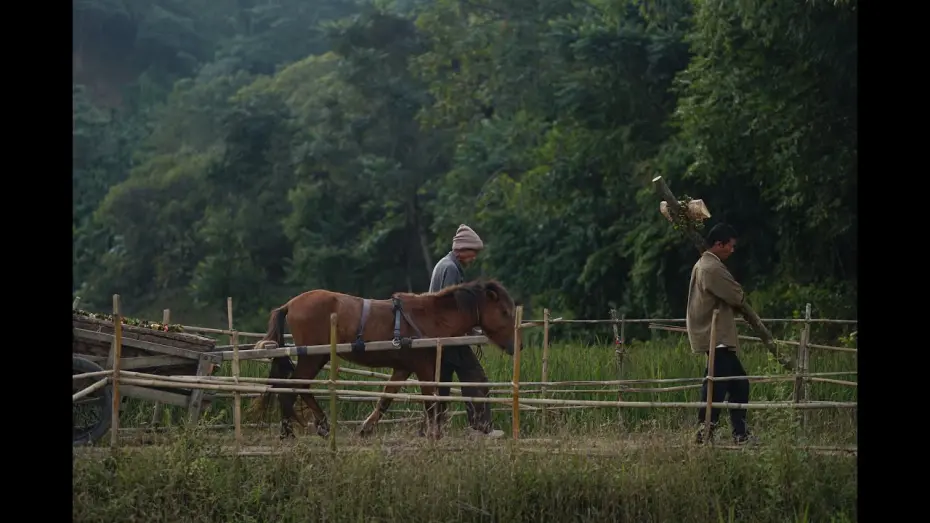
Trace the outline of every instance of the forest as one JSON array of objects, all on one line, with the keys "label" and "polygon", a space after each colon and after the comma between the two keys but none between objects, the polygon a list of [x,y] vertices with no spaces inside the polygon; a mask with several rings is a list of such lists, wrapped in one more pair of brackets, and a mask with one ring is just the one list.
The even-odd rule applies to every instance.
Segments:
[{"label": "forest", "polygon": [[73,0],[73,292],[84,309],[108,311],[112,293],[121,294],[125,314],[159,318],[164,307],[184,323],[225,326],[226,296],[233,296],[238,328],[264,330],[269,310],[307,289],[322,288],[380,299],[398,291],[426,292],[433,264],[450,250],[455,228],[464,222],[476,230],[487,246],[466,276],[497,278],[539,317],[543,306],[566,318],[605,318],[612,307],[630,317],[683,317],[694,251],[660,214],[651,178],[662,174],[678,197],[702,198],[713,215],[707,227],[725,220],[741,234],[736,254],[727,262],[762,317],[794,316],[810,301],[818,317],[856,318],[857,281],[857,0]]}]

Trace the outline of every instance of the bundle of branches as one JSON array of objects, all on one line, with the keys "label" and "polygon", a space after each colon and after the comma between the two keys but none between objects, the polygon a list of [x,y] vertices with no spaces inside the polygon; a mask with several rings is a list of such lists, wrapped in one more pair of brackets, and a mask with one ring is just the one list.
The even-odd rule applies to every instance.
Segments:
[{"label": "bundle of branches", "polygon": [[[132,318],[123,316],[121,323],[126,325],[167,332],[184,332],[183,326],[177,324],[163,324],[147,320]],[[74,315],[105,321],[113,322],[114,320],[111,314],[89,312],[81,309],[72,309]]]},{"label": "bundle of branches", "polygon": [[703,221],[711,216],[709,211],[701,199],[693,199],[685,194],[682,200],[678,200],[678,204],[675,208],[674,216],[670,213],[668,203],[663,200],[660,204],[660,211],[671,223],[675,230],[683,233],[692,227],[696,230],[702,230],[704,227]]},{"label": "bundle of branches", "polygon": [[[703,227],[702,221],[711,216],[702,200],[695,200],[688,197],[683,200],[677,199],[661,176],[657,176],[652,180],[659,197],[663,200],[660,204],[660,212],[672,223],[673,227],[691,241],[701,255],[706,250],[704,240],[697,231]],[[771,333],[762,323],[756,312],[750,307],[748,303],[744,303],[741,310],[743,316],[753,329],[757,333],[768,350],[784,368],[791,370],[794,366],[789,357],[779,355]]]}]

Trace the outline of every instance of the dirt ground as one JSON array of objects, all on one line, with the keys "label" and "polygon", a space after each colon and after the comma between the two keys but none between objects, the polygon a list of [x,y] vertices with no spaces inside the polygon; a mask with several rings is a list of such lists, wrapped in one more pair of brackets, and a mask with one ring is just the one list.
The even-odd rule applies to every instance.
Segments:
[{"label": "dirt ground", "polygon": [[[337,450],[346,452],[377,451],[387,453],[430,450],[443,451],[483,451],[487,450],[579,454],[620,454],[631,451],[664,448],[699,448],[693,441],[693,432],[639,432],[606,434],[560,435],[544,438],[521,438],[515,441],[507,429],[503,437],[497,439],[479,438],[467,435],[462,428],[447,428],[439,441],[417,436],[417,424],[379,424],[374,436],[364,438],[357,436],[354,426],[340,427],[336,436]],[[283,440],[278,437],[278,424],[262,427],[244,427],[238,453],[242,455],[271,455],[294,451],[329,452],[331,439],[321,437],[311,430],[296,431],[296,438]],[[178,436],[172,431],[148,431],[144,429],[125,429],[120,431],[120,448],[149,448],[168,444]],[[221,453],[236,453],[235,438],[232,429],[219,428],[203,430],[200,435]],[[798,447],[813,452],[822,453],[856,455],[857,446],[817,446]],[[722,434],[717,437],[713,448],[728,450],[748,450],[764,448],[767,443],[763,440],[749,446],[735,446]],[[109,439],[108,435],[92,447],[75,447],[75,453],[109,451]]]}]

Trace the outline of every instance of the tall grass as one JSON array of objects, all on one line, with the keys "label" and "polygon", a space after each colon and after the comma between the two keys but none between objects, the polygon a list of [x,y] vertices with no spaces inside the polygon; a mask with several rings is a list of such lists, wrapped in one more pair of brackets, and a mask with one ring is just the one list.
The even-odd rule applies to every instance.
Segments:
[{"label": "tall grass", "polygon": [[78,455],[73,462],[73,521],[98,523],[132,521],[165,522],[358,521],[409,522],[459,521],[463,522],[544,521],[716,522],[857,521],[857,468],[855,460],[845,456],[818,455],[776,447],[756,453],[716,451],[705,448],[686,449],[655,446],[623,451],[611,456],[524,453],[477,444],[466,453],[426,448],[417,453],[351,452],[317,452],[300,446],[284,454],[259,458],[215,456],[210,440],[195,432],[178,439],[166,448],[116,453],[103,458]]},{"label": "tall grass", "polygon": [[[750,411],[750,425],[764,443],[754,449],[731,452],[689,445],[669,445],[692,437],[697,411],[665,408],[633,409],[551,410],[552,417],[544,427],[538,411],[521,413],[521,438],[549,435],[571,450],[607,448],[612,454],[587,455],[545,448],[543,454],[491,441],[466,442],[454,432],[464,424],[463,416],[455,417],[444,444],[433,444],[412,436],[413,427],[382,425],[377,430],[384,439],[358,441],[345,425],[339,427],[340,453],[328,453],[325,440],[305,433],[282,454],[262,457],[220,457],[217,446],[232,442],[231,432],[205,432],[205,427],[179,428],[164,439],[168,446],[118,451],[106,457],[77,453],[73,465],[73,520],[77,522],[335,521],[374,522],[620,521],[653,522],[844,522],[857,520],[857,461],[847,455],[823,455],[796,448],[796,443],[847,444],[855,443],[855,410],[812,410],[803,432],[797,412],[786,410]],[[624,359],[622,379],[702,377],[705,358],[692,354],[685,338],[675,334],[629,345]],[[612,342],[595,339],[589,342],[563,341],[551,346],[548,377],[550,381],[613,380],[621,377]],[[856,371],[855,354],[811,350],[812,371]],[[782,374],[760,345],[746,343],[740,356],[748,374]],[[491,381],[510,381],[513,359],[491,346],[484,348],[482,362]],[[524,381],[540,380],[543,353],[537,336],[529,335],[522,356],[521,376]],[[790,400],[793,382],[752,384],[751,401]],[[813,382],[811,400],[857,401],[856,388]],[[152,418],[151,404],[129,399],[123,411],[123,426],[144,425]],[[668,392],[624,393],[624,400],[697,401],[698,390]],[[339,421],[360,420],[369,413],[374,404],[339,400]],[[205,423],[230,423],[231,400],[217,399],[204,412]],[[422,405],[395,402],[387,418],[422,416]],[[266,377],[269,364],[242,361],[242,375]],[[165,407],[162,421],[180,425],[185,409]],[[510,407],[494,412],[494,423],[501,428],[510,428]],[[616,389],[606,394],[587,392],[564,397],[587,399],[617,399]],[[392,452],[391,438],[399,435],[407,452]],[[462,404],[451,404],[450,411],[461,411]],[[228,363],[217,374],[229,375]],[[263,432],[273,438],[276,426]]]}]

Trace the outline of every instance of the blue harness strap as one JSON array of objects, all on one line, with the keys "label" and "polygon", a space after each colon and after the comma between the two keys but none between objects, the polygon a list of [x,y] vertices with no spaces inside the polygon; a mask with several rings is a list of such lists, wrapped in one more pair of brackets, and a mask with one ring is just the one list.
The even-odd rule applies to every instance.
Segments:
[{"label": "blue harness strap", "polygon": [[362,310],[360,322],[357,331],[356,339],[352,342],[351,347],[352,352],[357,354],[364,353],[365,349],[365,343],[363,339],[363,334],[370,311],[371,301],[370,299],[363,299]]}]

